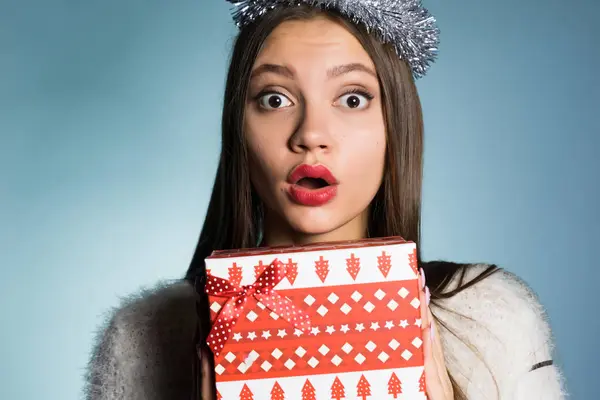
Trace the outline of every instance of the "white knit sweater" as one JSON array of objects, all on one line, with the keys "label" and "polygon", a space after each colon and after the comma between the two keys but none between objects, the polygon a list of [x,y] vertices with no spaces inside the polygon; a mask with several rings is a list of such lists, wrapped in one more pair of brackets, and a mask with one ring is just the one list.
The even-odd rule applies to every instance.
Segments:
[{"label": "white knit sweater", "polygon": [[[535,365],[552,359],[552,336],[544,311],[532,291],[513,274],[500,270],[482,281],[441,303],[442,307],[432,306],[432,312],[450,328],[451,333],[440,327],[447,367],[471,400],[559,400],[565,398],[563,380],[556,366],[548,365],[532,370]],[[122,305],[111,312],[105,326],[101,329],[88,366],[85,392],[87,400],[138,400],[189,399],[192,378],[191,367],[194,354],[193,336],[196,322],[193,288],[185,282],[173,282],[143,291],[124,300]],[[483,270],[485,265],[474,265],[468,268],[467,280]]]}]

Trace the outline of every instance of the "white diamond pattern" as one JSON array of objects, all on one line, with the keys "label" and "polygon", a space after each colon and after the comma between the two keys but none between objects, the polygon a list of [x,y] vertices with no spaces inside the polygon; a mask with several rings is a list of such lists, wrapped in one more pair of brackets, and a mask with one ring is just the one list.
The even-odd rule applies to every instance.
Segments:
[{"label": "white diamond pattern", "polygon": [[293,360],[289,359],[284,363],[284,366],[290,370],[296,365],[296,364]]},{"label": "white diamond pattern", "polygon": [[367,302],[363,307],[367,312],[371,313],[375,307],[371,302]]},{"label": "white diamond pattern", "polygon": [[417,349],[420,348],[423,342],[422,341],[419,337],[416,337],[412,342],[413,346],[417,348]]},{"label": "white diamond pattern", "polygon": [[376,345],[374,342],[370,341],[365,345],[365,346],[368,351],[373,352],[377,346]]},{"label": "white diamond pattern", "polygon": [[361,293],[357,291],[355,291],[351,296],[352,299],[356,302],[361,301],[359,300],[363,297]]},{"label": "white diamond pattern", "polygon": [[408,360],[412,357],[412,353],[410,351],[406,350],[400,355],[406,360]]},{"label": "white diamond pattern", "polygon": [[352,309],[347,303],[345,303],[341,306],[340,311],[347,315]]},{"label": "white diamond pattern", "polygon": [[299,356],[301,358],[306,354],[306,350],[302,347],[301,346],[296,349],[295,354]]},{"label": "white diamond pattern", "polygon": [[335,293],[331,293],[327,298],[330,303],[335,304],[339,299],[339,295],[338,297]]},{"label": "white diamond pattern", "polygon": [[216,313],[222,308],[220,304],[217,302],[213,302],[210,307],[212,311]]},{"label": "white diamond pattern", "polygon": [[393,350],[396,350],[400,345],[400,344],[396,339],[392,339],[389,343],[389,347]]},{"label": "white diamond pattern", "polygon": [[420,302],[418,298],[414,298],[410,303],[415,309],[418,309],[420,305]]},{"label": "white diamond pattern", "polygon": [[378,359],[384,363],[389,359],[389,355],[386,353],[382,351],[378,356]]},{"label": "white diamond pattern", "polygon": [[318,349],[319,353],[320,353],[324,356],[329,353],[330,349],[325,345],[324,344]]},{"label": "white diamond pattern", "polygon": [[317,313],[318,313],[323,317],[327,314],[328,310],[324,305],[322,305],[317,309]]},{"label": "white diamond pattern", "polygon": [[355,356],[355,360],[358,364],[362,364],[366,359],[366,357],[360,353],[359,353]]},{"label": "white diamond pattern", "polygon": [[386,295],[386,293],[382,290],[380,289],[379,288],[375,294],[375,297],[379,300],[381,301]]},{"label": "white diamond pattern", "polygon": [[312,357],[311,358],[308,362],[308,365],[314,368],[319,364],[319,362],[316,358]]},{"label": "white diamond pattern", "polygon": [[265,361],[261,364],[261,368],[265,371],[267,372],[272,368],[272,364],[267,361]]},{"label": "white diamond pattern", "polygon": [[393,299],[388,302],[387,307],[392,311],[393,311],[397,308],[399,304],[394,300]]},{"label": "white diamond pattern", "polygon": [[335,366],[339,366],[343,360],[338,356],[336,354],[331,360],[331,361]]},{"label": "white diamond pattern", "polygon": [[398,292],[398,293],[402,298],[406,298],[408,296],[409,292],[405,287],[402,287]]},{"label": "white diamond pattern", "polygon": [[258,317],[258,316],[254,311],[250,311],[246,316],[246,318],[252,322],[254,322]]},{"label": "white diamond pattern", "polygon": [[244,373],[248,370],[249,366],[245,363],[240,363],[237,369],[242,373]]},{"label": "white diamond pattern", "polygon": [[346,342],[342,347],[342,350],[347,354],[348,354],[352,351],[353,347],[352,345]]},{"label": "white diamond pattern", "polygon": [[314,297],[309,294],[309,295],[305,297],[304,301],[307,305],[311,306],[317,300]]},{"label": "white diamond pattern", "polygon": [[271,354],[275,359],[279,359],[283,354],[280,350],[276,348]]}]

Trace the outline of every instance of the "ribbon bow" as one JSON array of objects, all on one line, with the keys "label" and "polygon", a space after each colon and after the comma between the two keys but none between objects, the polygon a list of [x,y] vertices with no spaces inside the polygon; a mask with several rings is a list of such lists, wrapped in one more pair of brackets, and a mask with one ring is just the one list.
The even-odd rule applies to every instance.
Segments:
[{"label": "ribbon bow", "polygon": [[286,276],[286,267],[276,259],[260,274],[255,283],[238,287],[221,278],[209,275],[206,284],[206,293],[212,296],[229,298],[220,311],[207,338],[207,342],[216,358],[218,356],[231,336],[235,325],[246,306],[249,298],[253,297],[266,307],[297,328],[304,331],[310,327],[309,316],[301,309],[297,307],[287,298],[280,295],[272,289]]}]

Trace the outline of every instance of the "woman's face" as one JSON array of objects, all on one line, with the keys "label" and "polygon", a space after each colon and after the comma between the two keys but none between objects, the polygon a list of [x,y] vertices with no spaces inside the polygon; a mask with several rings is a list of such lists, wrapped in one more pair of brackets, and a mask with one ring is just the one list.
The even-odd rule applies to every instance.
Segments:
[{"label": "woman's face", "polygon": [[386,138],[379,83],[373,62],[358,40],[342,26],[324,17],[309,20],[285,22],[278,26],[267,39],[254,64],[245,110],[244,128],[248,147],[252,183],[265,205],[265,237],[269,245],[327,240],[347,240],[363,237],[365,233],[368,207],[381,184],[384,168]]}]

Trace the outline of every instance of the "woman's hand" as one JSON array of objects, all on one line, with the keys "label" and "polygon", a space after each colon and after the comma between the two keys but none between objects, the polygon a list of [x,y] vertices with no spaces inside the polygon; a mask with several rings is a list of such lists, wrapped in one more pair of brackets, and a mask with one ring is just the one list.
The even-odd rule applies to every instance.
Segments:
[{"label": "woman's hand", "polygon": [[424,272],[421,268],[420,284],[421,284],[420,298],[422,321],[424,354],[425,360],[426,393],[429,400],[453,400],[454,396],[453,389],[445,364],[442,345],[436,324],[429,307],[430,295],[426,282]]}]

